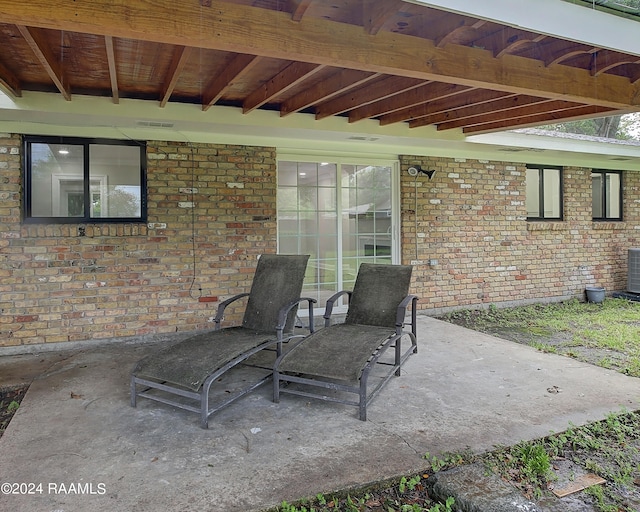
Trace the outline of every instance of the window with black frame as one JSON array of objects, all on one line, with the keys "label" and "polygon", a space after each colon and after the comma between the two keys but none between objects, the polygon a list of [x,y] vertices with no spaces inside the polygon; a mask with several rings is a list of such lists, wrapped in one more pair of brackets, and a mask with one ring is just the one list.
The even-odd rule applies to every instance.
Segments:
[{"label": "window with black frame", "polygon": [[593,220],[598,221],[604,220],[611,221],[622,221],[622,171],[600,170],[593,170],[591,174],[592,186],[592,214]]},{"label": "window with black frame", "polygon": [[132,141],[34,136],[24,136],[24,222],[57,223],[136,222],[146,222],[146,146],[144,142]]},{"label": "window with black frame", "polygon": [[563,216],[562,167],[527,165],[526,174],[526,200],[527,220],[562,220]]}]

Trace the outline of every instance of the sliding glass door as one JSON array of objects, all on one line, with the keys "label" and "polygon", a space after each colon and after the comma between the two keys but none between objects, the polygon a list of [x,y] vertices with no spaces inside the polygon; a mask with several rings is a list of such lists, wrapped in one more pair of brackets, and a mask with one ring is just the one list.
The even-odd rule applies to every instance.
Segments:
[{"label": "sliding glass door", "polygon": [[338,290],[352,288],[361,262],[386,263],[399,263],[399,252],[397,188],[398,183],[397,165],[393,162],[313,161],[302,158],[285,158],[278,162],[278,252],[284,254],[311,254],[304,286],[304,294],[318,299],[317,307],[324,308],[326,299]]}]

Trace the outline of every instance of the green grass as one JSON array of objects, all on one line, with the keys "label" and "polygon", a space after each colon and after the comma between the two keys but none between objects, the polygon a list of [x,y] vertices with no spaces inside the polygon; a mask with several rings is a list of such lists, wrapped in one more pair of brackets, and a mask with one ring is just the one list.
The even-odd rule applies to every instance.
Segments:
[{"label": "green grass", "polygon": [[477,330],[509,338],[515,341],[525,342],[541,350],[583,358],[591,351],[611,351],[610,356],[600,353],[588,362],[617,370],[628,375],[640,377],[640,303],[619,299],[608,298],[601,304],[585,303],[574,300],[559,303],[539,304],[500,309],[493,306],[485,310],[463,310],[447,314],[442,319]]}]

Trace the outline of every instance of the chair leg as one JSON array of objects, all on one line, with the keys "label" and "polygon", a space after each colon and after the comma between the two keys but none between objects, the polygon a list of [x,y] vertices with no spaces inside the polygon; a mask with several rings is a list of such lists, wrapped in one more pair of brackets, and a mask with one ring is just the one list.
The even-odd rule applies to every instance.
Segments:
[{"label": "chair leg", "polygon": [[279,384],[280,380],[279,377],[279,373],[276,371],[274,371],[272,376],[273,384],[273,402],[275,403],[279,403],[280,401],[280,395]]},{"label": "chair leg", "polygon": [[401,350],[401,342],[402,336],[401,336],[396,340],[395,345],[395,364],[396,368],[395,375],[399,377],[401,374],[402,353]]},{"label": "chair leg", "polygon": [[366,375],[363,380],[362,377],[360,381],[359,402],[359,418],[362,422],[367,420],[367,403],[366,380]]},{"label": "chair leg", "polygon": [[135,408],[137,405],[137,388],[134,375],[131,377],[130,386],[130,402],[131,406]]}]

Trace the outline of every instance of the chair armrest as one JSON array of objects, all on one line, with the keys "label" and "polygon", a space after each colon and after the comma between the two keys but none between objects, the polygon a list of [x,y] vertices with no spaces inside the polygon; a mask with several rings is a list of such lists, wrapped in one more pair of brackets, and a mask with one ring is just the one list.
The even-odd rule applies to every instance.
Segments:
[{"label": "chair armrest", "polygon": [[398,333],[401,331],[405,324],[405,320],[407,307],[411,304],[411,331],[415,336],[417,332],[416,321],[416,306],[418,299],[418,297],[414,295],[407,295],[399,305],[397,309],[396,324],[396,329]]},{"label": "chair armrest", "polygon": [[247,297],[250,293],[242,293],[231,297],[221,302],[218,306],[217,313],[214,319],[215,325],[215,330],[219,330],[221,322],[224,318],[224,313],[227,306],[232,303],[242,298]]},{"label": "chair armrest", "polygon": [[343,295],[348,295],[348,300],[350,300],[352,293],[352,291],[343,290],[336,293],[329,298],[326,303],[325,312],[323,316],[325,320],[325,327],[331,326],[331,317],[334,305],[337,300]]},{"label": "chair armrest", "polygon": [[313,317],[313,304],[317,302],[315,298],[299,298],[285,306],[279,311],[278,316],[278,320],[277,324],[276,329],[278,333],[278,338],[281,339],[286,326],[287,318],[291,310],[299,304],[304,301],[308,301],[309,315],[309,328],[310,332],[314,332]]}]

